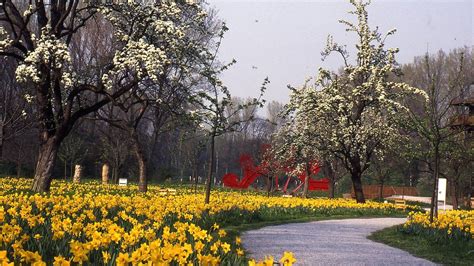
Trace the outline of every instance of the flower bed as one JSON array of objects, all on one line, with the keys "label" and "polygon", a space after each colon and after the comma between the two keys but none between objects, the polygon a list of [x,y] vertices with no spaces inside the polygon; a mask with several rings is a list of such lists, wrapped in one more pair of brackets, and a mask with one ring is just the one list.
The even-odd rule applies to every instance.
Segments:
[{"label": "flower bed", "polygon": [[474,211],[466,211],[456,210],[454,211],[448,211],[445,213],[440,213],[436,219],[430,224],[429,213],[411,212],[409,213],[408,220],[401,228],[402,231],[409,234],[424,235],[435,241],[466,240],[474,239]]},{"label": "flower bed", "polygon": [[[210,205],[205,205],[202,193],[194,194],[192,190],[187,188],[178,188],[176,195],[160,193],[160,186],[150,186],[147,194],[139,193],[136,186],[121,187],[114,185],[104,185],[94,182],[82,184],[75,184],[58,181],[53,182],[51,192],[47,194],[32,194],[28,192],[32,180],[22,179],[0,179],[0,262],[7,261],[18,263],[67,265],[71,262],[76,263],[118,265],[146,263],[151,262],[158,264],[177,264],[199,263],[205,265],[215,265],[221,263],[238,264],[257,263],[246,258],[239,238],[231,237],[221,228],[225,226],[298,217],[344,215],[391,215],[402,212],[392,204],[369,202],[365,204],[357,204],[354,200],[340,199],[311,199],[268,197],[248,192],[216,191],[212,193]],[[294,258],[291,253],[284,253],[281,261],[291,264]]]}]

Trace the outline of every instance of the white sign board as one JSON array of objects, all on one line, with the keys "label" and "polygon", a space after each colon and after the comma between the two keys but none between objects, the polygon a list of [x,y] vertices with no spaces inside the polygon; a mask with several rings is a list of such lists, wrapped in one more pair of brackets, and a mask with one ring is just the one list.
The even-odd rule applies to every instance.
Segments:
[{"label": "white sign board", "polygon": [[442,201],[445,202],[446,200],[446,196],[447,182],[446,178],[439,178],[438,187],[438,201]]},{"label": "white sign board", "polygon": [[127,184],[128,180],[125,178],[119,178],[119,186],[127,186]]}]

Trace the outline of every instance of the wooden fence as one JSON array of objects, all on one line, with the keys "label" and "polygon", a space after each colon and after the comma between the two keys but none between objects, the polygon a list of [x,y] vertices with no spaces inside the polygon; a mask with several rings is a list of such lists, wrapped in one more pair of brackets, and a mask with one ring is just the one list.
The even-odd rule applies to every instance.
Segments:
[{"label": "wooden fence", "polygon": [[[416,188],[412,187],[405,187],[389,186],[385,186],[384,185],[382,194],[383,198],[389,197],[395,195],[397,195],[418,196],[418,192]],[[366,199],[371,199],[378,198],[380,193],[380,185],[363,185],[363,189],[364,195]],[[355,195],[353,187],[351,193],[352,198],[355,198]]]}]

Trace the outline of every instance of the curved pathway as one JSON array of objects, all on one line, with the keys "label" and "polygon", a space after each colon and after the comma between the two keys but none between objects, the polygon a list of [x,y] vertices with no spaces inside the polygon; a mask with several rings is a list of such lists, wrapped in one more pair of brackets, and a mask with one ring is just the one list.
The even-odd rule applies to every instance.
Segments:
[{"label": "curved pathway", "polygon": [[257,259],[263,259],[265,255],[272,255],[276,260],[280,258],[284,251],[292,251],[297,259],[296,265],[436,265],[431,262],[411,255],[407,252],[372,241],[366,238],[372,232],[404,222],[405,218],[377,218],[373,219],[361,219],[331,220],[302,223],[287,224],[267,227],[243,233],[242,240],[244,248],[250,253],[250,257]]}]

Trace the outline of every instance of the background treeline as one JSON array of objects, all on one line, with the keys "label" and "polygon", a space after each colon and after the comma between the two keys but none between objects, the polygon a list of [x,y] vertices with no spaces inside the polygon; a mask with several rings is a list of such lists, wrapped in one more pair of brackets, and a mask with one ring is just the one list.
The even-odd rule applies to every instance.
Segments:
[{"label": "background treeline", "polygon": [[[61,146],[54,174],[56,178],[72,178],[75,164],[82,164],[85,177],[99,178],[102,166],[105,162],[110,165],[112,178],[116,182],[119,176],[137,180],[138,168],[127,132],[101,119],[105,114],[92,114],[80,121]],[[207,139],[204,132],[174,120],[166,121],[157,131],[153,125],[156,121],[158,114],[150,110],[145,116],[138,130],[147,160],[150,182],[160,182],[171,179],[177,181],[190,182],[190,177],[200,177],[203,183],[207,172],[208,150]],[[1,164],[0,173],[5,176],[33,177],[38,147],[37,136],[34,122],[30,117],[34,116],[14,79],[13,60],[1,58],[1,105],[2,110],[1,145]],[[461,48],[446,53],[442,51],[426,56],[415,58],[414,62],[403,66],[402,80],[417,87],[429,89],[434,86],[443,99],[438,103],[442,126],[449,130],[449,124],[460,114],[469,114],[469,106],[451,106],[451,102],[462,98],[469,99],[473,94],[473,60],[471,48]],[[240,131],[232,132],[216,138],[216,160],[215,173],[218,180],[227,172],[241,173],[238,159],[241,154],[246,153],[254,155],[257,164],[260,158],[261,145],[271,143],[272,134],[284,123],[284,119],[277,115],[283,110],[283,103],[271,102],[255,117],[250,108],[239,111],[242,120],[247,121]],[[431,166],[428,144],[413,133],[411,147],[400,147],[400,153],[376,161],[365,178],[365,184],[375,184],[417,186],[421,192],[429,192],[431,182],[428,175]],[[460,195],[468,194],[472,186],[472,134],[467,133],[448,138],[444,141],[441,162],[441,174],[455,184]],[[458,73],[459,68],[463,68],[462,90],[450,90],[450,86]],[[347,192],[351,186],[350,179],[342,177],[338,182],[336,192]],[[232,98],[236,105],[245,103],[248,99]],[[114,105],[100,112],[105,113],[114,113]],[[463,65],[459,66],[461,55],[464,59]]]}]

